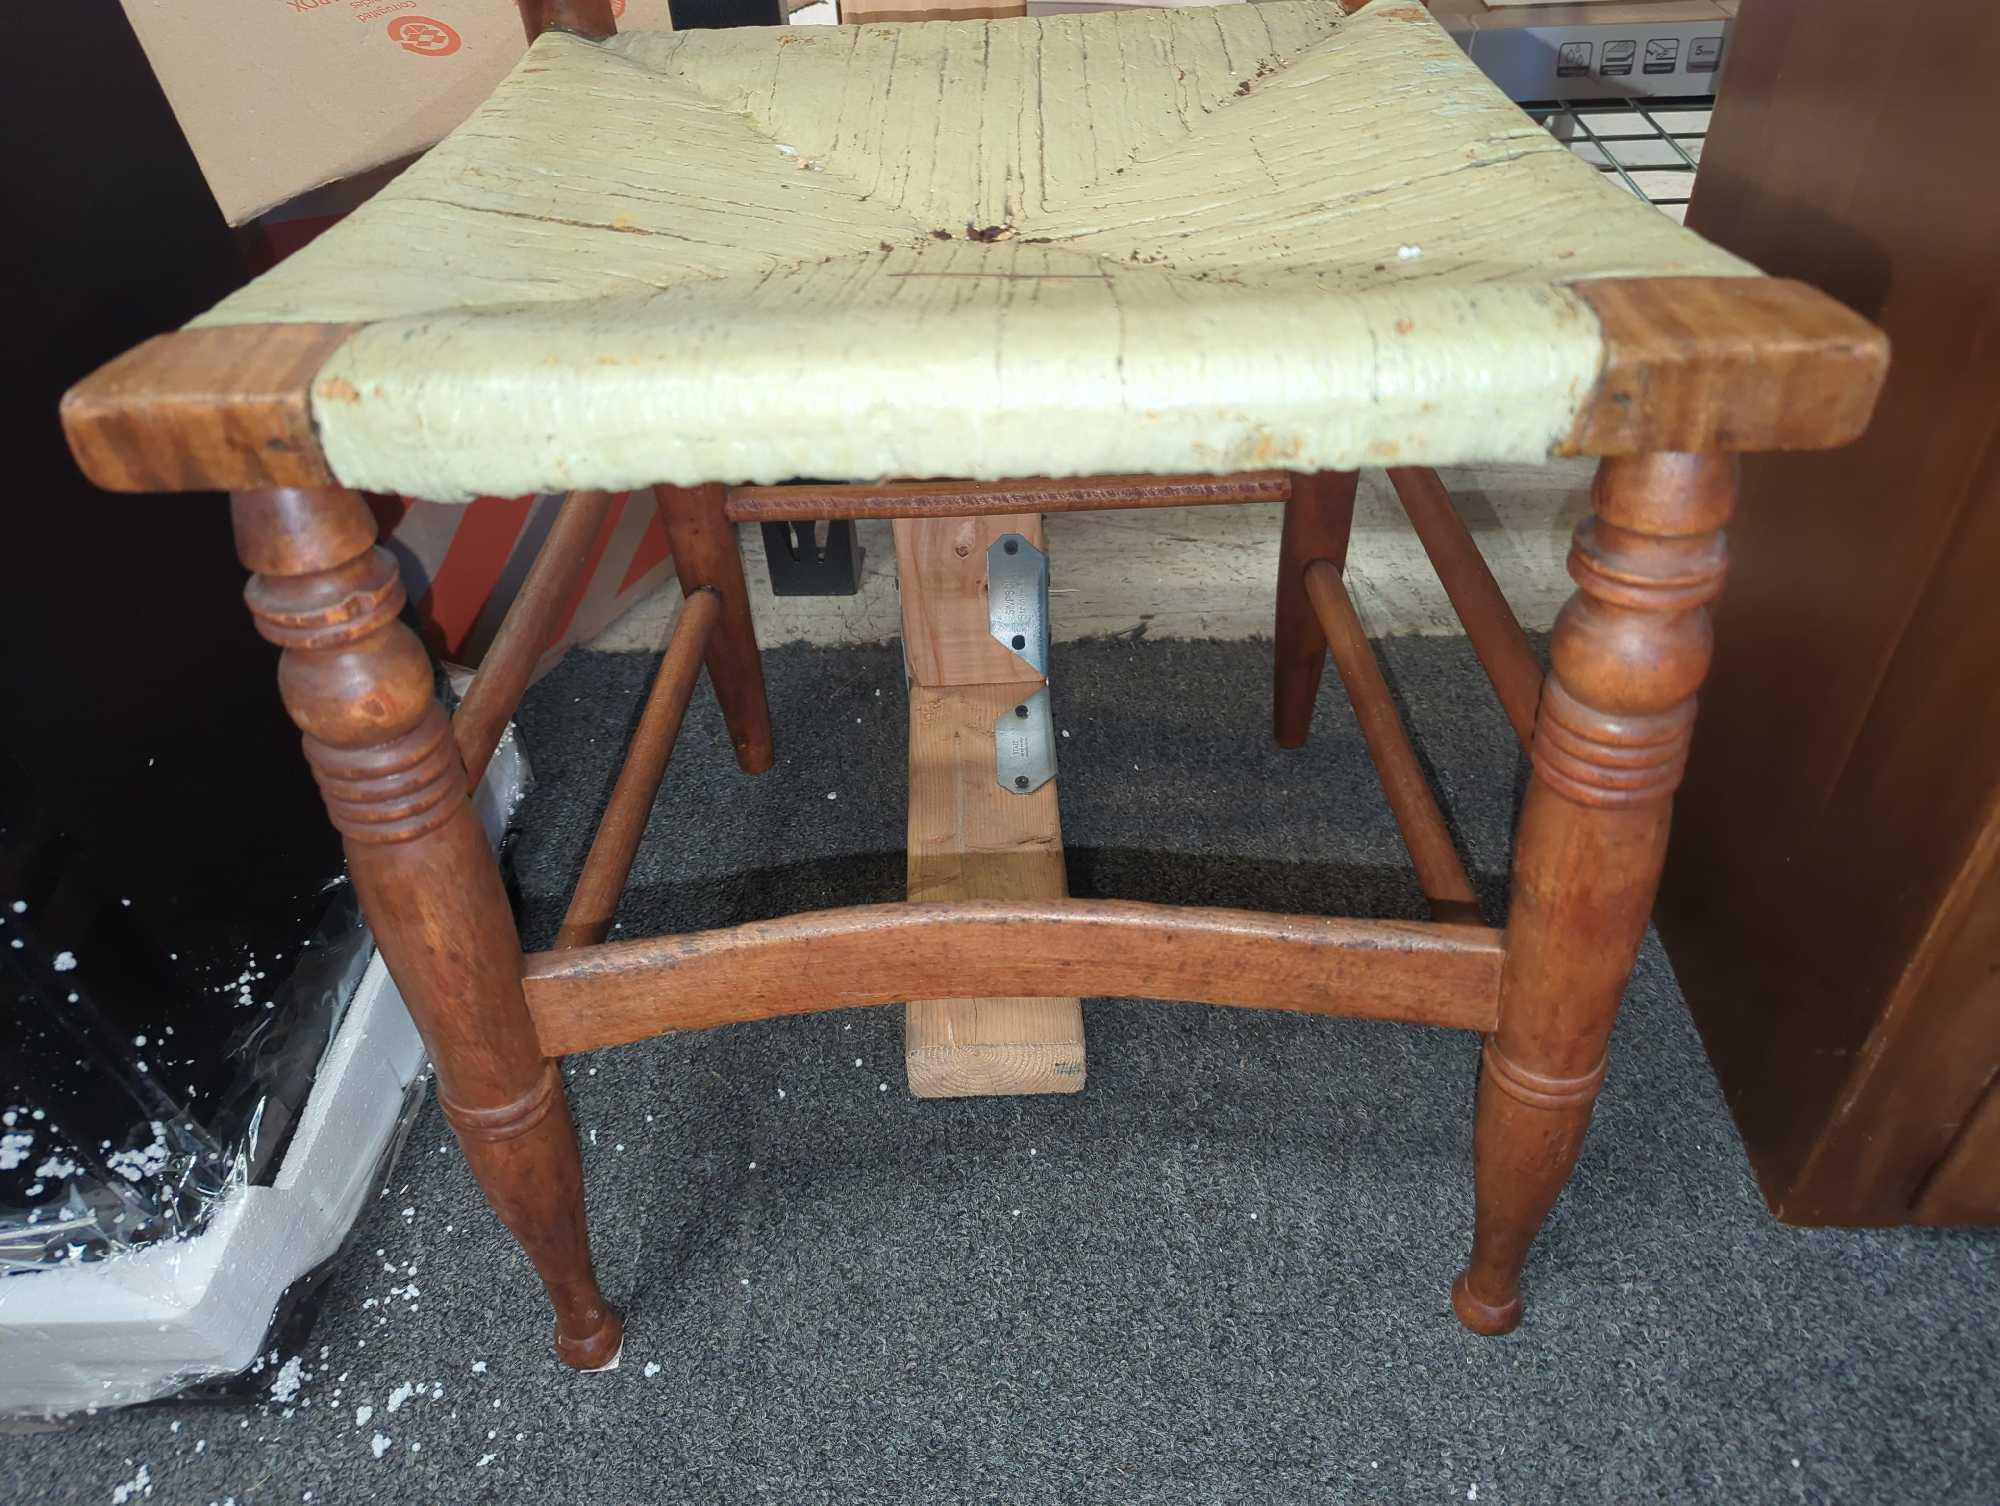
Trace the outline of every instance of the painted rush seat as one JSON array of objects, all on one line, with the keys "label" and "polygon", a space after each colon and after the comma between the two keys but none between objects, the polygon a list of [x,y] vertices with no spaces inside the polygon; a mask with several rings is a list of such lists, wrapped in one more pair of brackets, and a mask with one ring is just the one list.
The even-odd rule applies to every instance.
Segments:
[{"label": "painted rush seat", "polygon": [[582,37],[546,32],[483,109],[347,221],[196,322],[365,324],[320,370],[312,408],[334,476],[347,485],[445,499],[562,488],[942,475],[974,479],[1542,459],[1568,439],[1605,359],[1599,319],[1571,285],[1587,278],[1744,275],[1754,271],[1609,185],[1505,100],[1420,6],[1379,3],[1358,12],[1294,2],[1013,20]]}]

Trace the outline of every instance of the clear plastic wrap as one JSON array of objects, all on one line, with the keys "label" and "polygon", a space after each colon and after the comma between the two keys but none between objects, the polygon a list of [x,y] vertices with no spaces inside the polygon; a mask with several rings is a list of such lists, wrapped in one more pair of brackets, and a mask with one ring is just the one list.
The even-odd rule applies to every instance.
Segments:
[{"label": "clear plastic wrap", "polygon": [[[267,1379],[245,1375],[274,1344],[302,1341],[356,1212],[384,1179],[422,1096],[422,1047],[364,927],[351,889],[338,871],[295,889],[290,929],[269,893],[234,908],[206,957],[193,955],[195,929],[136,925],[146,899],[117,896],[87,908],[61,893],[36,903],[0,891],[0,973],[13,1007],[0,1049],[0,1337],[9,1354],[0,1381],[0,1414],[38,1415],[143,1402],[197,1387],[209,1395],[266,1388]],[[476,798],[496,845],[529,778],[511,727]]]},{"label": "clear plastic wrap", "polygon": [[57,1264],[90,1262],[200,1231],[231,1186],[268,1184],[373,948],[348,886],[336,876],[324,910],[289,958],[247,952],[235,972],[214,964],[196,1006],[172,999],[134,1021],[132,992],[121,988],[116,1007],[101,1002],[97,972],[69,950],[50,952],[32,928],[32,912],[10,912],[3,966],[14,1015],[0,1046],[0,1278]]}]

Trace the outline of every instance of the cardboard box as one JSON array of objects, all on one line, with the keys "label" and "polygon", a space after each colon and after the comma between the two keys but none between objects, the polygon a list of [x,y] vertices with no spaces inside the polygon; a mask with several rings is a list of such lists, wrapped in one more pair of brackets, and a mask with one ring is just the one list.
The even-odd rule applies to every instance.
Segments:
[{"label": "cardboard box", "polygon": [[[519,12],[509,0],[122,0],[124,8],[227,221],[237,225],[310,189],[422,152],[460,124],[517,62],[527,46]],[[668,0],[613,0],[622,29],[671,30]]]}]

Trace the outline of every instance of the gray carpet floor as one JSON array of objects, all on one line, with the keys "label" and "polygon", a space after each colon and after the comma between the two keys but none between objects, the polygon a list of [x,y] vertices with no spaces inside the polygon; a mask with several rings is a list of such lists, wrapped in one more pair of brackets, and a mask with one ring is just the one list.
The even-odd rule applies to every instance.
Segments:
[{"label": "gray carpet floor", "polygon": [[[289,1407],[157,1407],[0,1442],[0,1502],[106,1502],[144,1466],[152,1502],[1470,1502],[2000,1501],[1999,1240],[1964,1233],[1795,1231],[1768,1217],[1661,950],[1648,944],[1621,1015],[1610,1078],[1577,1175],[1534,1253],[1525,1326],[1502,1341],[1469,1337],[1445,1303],[1470,1230],[1470,1098],[1477,1043],[1463,1034],[1189,1006],[1090,1001],[1088,1089],[1078,1097],[918,1102],[902,1091],[898,1010],[840,1012],[648,1042],[571,1064],[600,1271],[630,1322],[621,1369],[579,1378],[551,1358],[547,1312],[529,1268],[487,1213],[432,1103],[342,1263]],[[1269,743],[1266,646],[1122,640],[1062,647],[1055,663],[1064,827],[1075,893],[1410,918],[1423,913],[1350,714],[1328,688],[1311,748],[1285,755]],[[781,764],[761,781],[737,775],[709,695],[699,692],[622,916],[628,935],[901,895],[906,731],[897,651],[788,648],[767,655]],[[650,669],[638,658],[576,655],[531,694],[521,725],[539,776],[512,855],[528,942],[549,939]],[[1404,640],[1386,645],[1388,666],[1495,919],[1522,762],[1462,641]]]}]

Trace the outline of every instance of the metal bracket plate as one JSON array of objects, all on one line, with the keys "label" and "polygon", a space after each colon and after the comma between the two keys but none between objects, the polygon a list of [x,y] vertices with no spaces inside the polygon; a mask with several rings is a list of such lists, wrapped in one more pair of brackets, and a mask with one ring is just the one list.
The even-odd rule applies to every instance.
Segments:
[{"label": "metal bracket plate", "polygon": [[1047,677],[1049,657],[1048,564],[1047,555],[1018,533],[1008,533],[995,540],[987,550],[988,621],[992,637],[1018,655],[1040,675]]},{"label": "metal bracket plate", "polygon": [[1001,714],[994,725],[996,782],[1011,794],[1029,795],[1054,778],[1056,771],[1056,749],[1049,693],[1045,687]]}]

